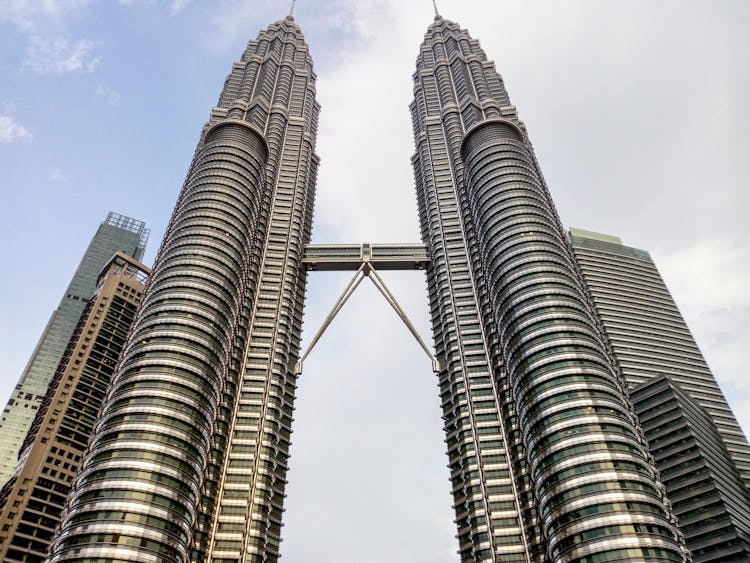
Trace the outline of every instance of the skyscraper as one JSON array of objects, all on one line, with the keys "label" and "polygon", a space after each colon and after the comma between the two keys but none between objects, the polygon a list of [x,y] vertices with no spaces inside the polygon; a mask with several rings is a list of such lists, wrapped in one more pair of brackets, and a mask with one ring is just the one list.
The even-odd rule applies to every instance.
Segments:
[{"label": "skyscraper", "polygon": [[18,468],[0,491],[0,558],[3,562],[18,561],[41,561],[44,557],[89,438],[92,428],[139,304],[148,273],[148,268],[123,253],[117,253],[102,270],[94,295],[88,302],[72,338],[23,445]]},{"label": "skyscraper", "polygon": [[682,560],[683,556],[663,494],[620,377],[598,325],[570,247],[541,174],[526,131],[508,97],[503,82],[475,39],[457,25],[436,16],[422,44],[414,77],[414,101],[411,107],[416,150],[413,160],[423,237],[433,261],[427,273],[437,354],[444,366],[440,376],[462,561],[551,561]]},{"label": "skyscraper", "polygon": [[750,495],[710,415],[669,375],[651,377],[631,390],[631,396],[678,522],[696,563],[716,563],[750,561]]},{"label": "skyscraper", "polygon": [[709,413],[727,448],[737,469],[750,488],[750,446],[661,276],[648,252],[623,245],[619,238],[579,229],[571,229],[571,238],[577,260],[593,298],[618,363],[630,389],[654,377],[666,375],[674,381]]},{"label": "skyscraper", "polygon": [[[214,563],[277,561],[306,272],[301,259],[310,235],[317,159],[314,152],[318,110],[312,63],[301,31],[290,16],[259,33],[233,68],[201,138],[158,256],[143,303],[64,512],[61,529],[52,546],[50,561],[210,561]],[[429,28],[418,59],[412,110],[417,153],[413,158],[423,239],[431,260],[427,273],[462,561],[683,561],[685,554],[622,381],[619,377],[522,125],[493,66],[467,32],[438,16]],[[360,271],[371,271],[374,245],[359,247]]]},{"label": "skyscraper", "polygon": [[[61,532],[53,546],[52,561],[81,558],[138,561],[268,561],[277,559],[296,375],[292,372],[298,353],[305,282],[301,253],[310,236],[318,159],[314,151],[319,107],[315,99],[315,75],[302,32],[290,16],[261,32],[235,63],[203,133],[155,264],[153,274],[119,370],[93,435],[91,452],[76,482]],[[108,452],[118,450],[118,462],[114,466]]]},{"label": "skyscraper", "polygon": [[572,228],[570,232],[576,256],[620,368],[627,381],[634,405],[682,531],[697,562],[741,561],[750,557],[750,495],[746,483],[750,447],[648,252],[623,245],[619,238]]},{"label": "skyscraper", "polygon": [[76,326],[87,303],[94,293],[98,276],[101,270],[116,252],[123,252],[140,260],[150,233],[143,222],[116,213],[110,212],[95,233],[60,303],[51,316],[11,396],[0,420],[0,483],[4,483],[10,476],[16,466],[19,450],[39,407]]}]

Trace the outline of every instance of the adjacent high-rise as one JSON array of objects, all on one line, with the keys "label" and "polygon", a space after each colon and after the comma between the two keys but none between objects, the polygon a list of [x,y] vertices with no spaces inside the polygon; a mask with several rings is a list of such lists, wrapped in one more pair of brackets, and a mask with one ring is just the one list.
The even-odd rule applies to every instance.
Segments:
[{"label": "adjacent high-rise", "polygon": [[123,252],[137,259],[142,257],[150,233],[143,222],[110,211],[95,233],[60,303],[51,316],[3,412],[0,422],[0,485],[9,478],[15,469],[20,448],[41,403],[83,311],[94,293],[100,271],[116,252]]},{"label": "adjacent high-rise", "polygon": [[[200,140],[157,259],[144,299],[66,507],[49,561],[270,563],[278,558],[306,273],[302,259],[310,234],[318,157],[314,154],[318,111],[312,62],[300,29],[290,16],[262,31],[235,63]],[[683,561],[688,558],[619,373],[526,135],[493,64],[466,31],[437,15],[421,48],[414,77],[413,125],[417,152],[413,158],[423,242],[431,260],[427,273],[461,560],[491,562]],[[372,272],[372,245],[362,245],[359,271]]]},{"label": "adjacent high-rise", "polygon": [[709,413],[669,375],[653,376],[632,389],[631,394],[642,427],[679,524],[695,563],[750,562],[750,495]]},{"label": "adjacent high-rise", "polygon": [[[43,560],[86,446],[139,303],[149,271],[145,266],[123,253],[118,252],[102,270],[94,295],[88,302],[65,353],[22,447],[18,468],[0,491],[0,560],[4,562],[39,562]],[[117,459],[117,452],[112,452],[111,457]]]},{"label": "adjacent high-rise", "polygon": [[593,299],[616,358],[629,387],[633,388],[654,377],[666,375],[674,381],[708,412],[745,483],[750,489],[750,446],[661,276],[648,252],[623,245],[618,237],[572,228],[570,234],[577,260]]},{"label": "adjacent high-rise", "polygon": [[621,370],[626,379],[635,408],[682,532],[697,563],[750,560],[750,492],[747,487],[748,466],[750,447],[648,252],[623,245],[619,238],[577,229],[570,230],[576,257]]}]

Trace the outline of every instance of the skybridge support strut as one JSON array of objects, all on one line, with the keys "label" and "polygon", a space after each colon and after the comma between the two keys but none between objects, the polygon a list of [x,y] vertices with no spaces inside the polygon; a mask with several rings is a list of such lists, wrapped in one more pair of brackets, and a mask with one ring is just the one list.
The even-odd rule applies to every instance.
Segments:
[{"label": "skybridge support strut", "polygon": [[[304,262],[308,263],[309,269],[336,270],[355,269],[351,266],[358,264],[355,274],[335,303],[303,354],[294,367],[294,374],[301,374],[304,362],[329,326],[365,277],[369,279],[404,323],[422,349],[431,360],[433,371],[439,372],[441,366],[439,362],[421,337],[394,295],[374,267],[372,252],[373,245],[365,243],[358,247],[354,245],[326,245],[310,246],[306,248]],[[401,250],[395,264],[392,258],[382,262],[388,269],[423,269],[429,262],[424,245],[411,244],[409,245],[387,245],[392,255],[394,250]],[[336,256],[336,248],[344,248],[349,251],[345,261]],[[333,263],[328,256],[320,256],[322,249],[333,258]],[[358,261],[352,254],[354,249],[359,250]]]}]

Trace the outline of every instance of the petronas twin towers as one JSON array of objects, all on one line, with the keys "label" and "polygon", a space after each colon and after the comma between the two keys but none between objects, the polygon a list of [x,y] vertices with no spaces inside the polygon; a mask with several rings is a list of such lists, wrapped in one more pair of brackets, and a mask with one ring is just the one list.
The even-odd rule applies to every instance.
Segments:
[{"label": "petronas twin towers", "polygon": [[[161,247],[145,296],[68,502],[49,560],[87,562],[271,562],[280,557],[281,526],[306,281],[305,252],[310,240],[318,159],[314,151],[319,110],[311,57],[301,30],[290,16],[262,31],[235,63],[200,140]],[[461,561],[516,562],[685,561],[688,557],[618,371],[523,126],[492,63],[466,31],[437,15],[418,54],[411,109],[416,149],[413,159],[422,238],[429,257],[427,277]],[[362,264],[371,257],[362,248]]]}]

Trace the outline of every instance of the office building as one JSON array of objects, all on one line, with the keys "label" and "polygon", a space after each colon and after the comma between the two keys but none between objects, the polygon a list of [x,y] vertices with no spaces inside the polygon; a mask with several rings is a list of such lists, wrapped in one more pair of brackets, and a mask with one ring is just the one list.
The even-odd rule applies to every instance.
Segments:
[{"label": "office building", "polygon": [[592,296],[618,364],[630,389],[652,378],[665,375],[674,381],[709,413],[746,485],[750,485],[750,446],[686,324],[648,252],[623,245],[619,238],[579,229],[571,229],[570,233],[577,260]]},{"label": "office building", "polygon": [[142,257],[149,233],[143,222],[116,213],[110,212],[95,233],[58,306],[52,314],[0,418],[0,483],[5,483],[15,469],[20,448],[83,311],[94,292],[100,271],[116,252],[123,252],[138,259]]},{"label": "office building", "polygon": [[[61,528],[52,544],[50,561],[277,562],[295,386],[300,367],[299,344],[307,260],[316,261],[313,254],[350,254],[352,245],[304,250],[309,241],[318,158],[314,153],[318,111],[312,62],[301,31],[291,15],[260,32],[233,67],[203,133],[158,256],[151,281],[81,469],[63,513]],[[376,251],[414,254],[407,260],[384,259],[388,265],[424,263],[425,248],[431,264],[426,264],[461,561],[684,561],[686,553],[617,370],[608,350],[524,129],[491,62],[465,30],[437,15],[418,54],[412,111],[417,152],[413,159],[424,245],[362,245],[350,267],[374,275]]]},{"label": "office building", "polygon": [[[73,479],[78,469],[95,421],[139,304],[149,270],[133,258],[119,251],[102,270],[93,297],[89,299],[67,349],[23,444],[18,468],[0,491],[0,560],[4,562],[39,562],[43,561]],[[117,452],[110,452],[110,457],[117,460]]]},{"label": "office building", "polygon": [[616,359],[629,386],[632,400],[681,529],[696,562],[750,561],[750,493],[747,488],[748,463],[750,452],[746,439],[648,252],[623,245],[618,237],[572,228],[570,233],[577,259]]},{"label": "office building", "polygon": [[653,376],[631,389],[631,396],[679,525],[695,563],[750,562],[750,495],[710,415],[669,375]]}]

